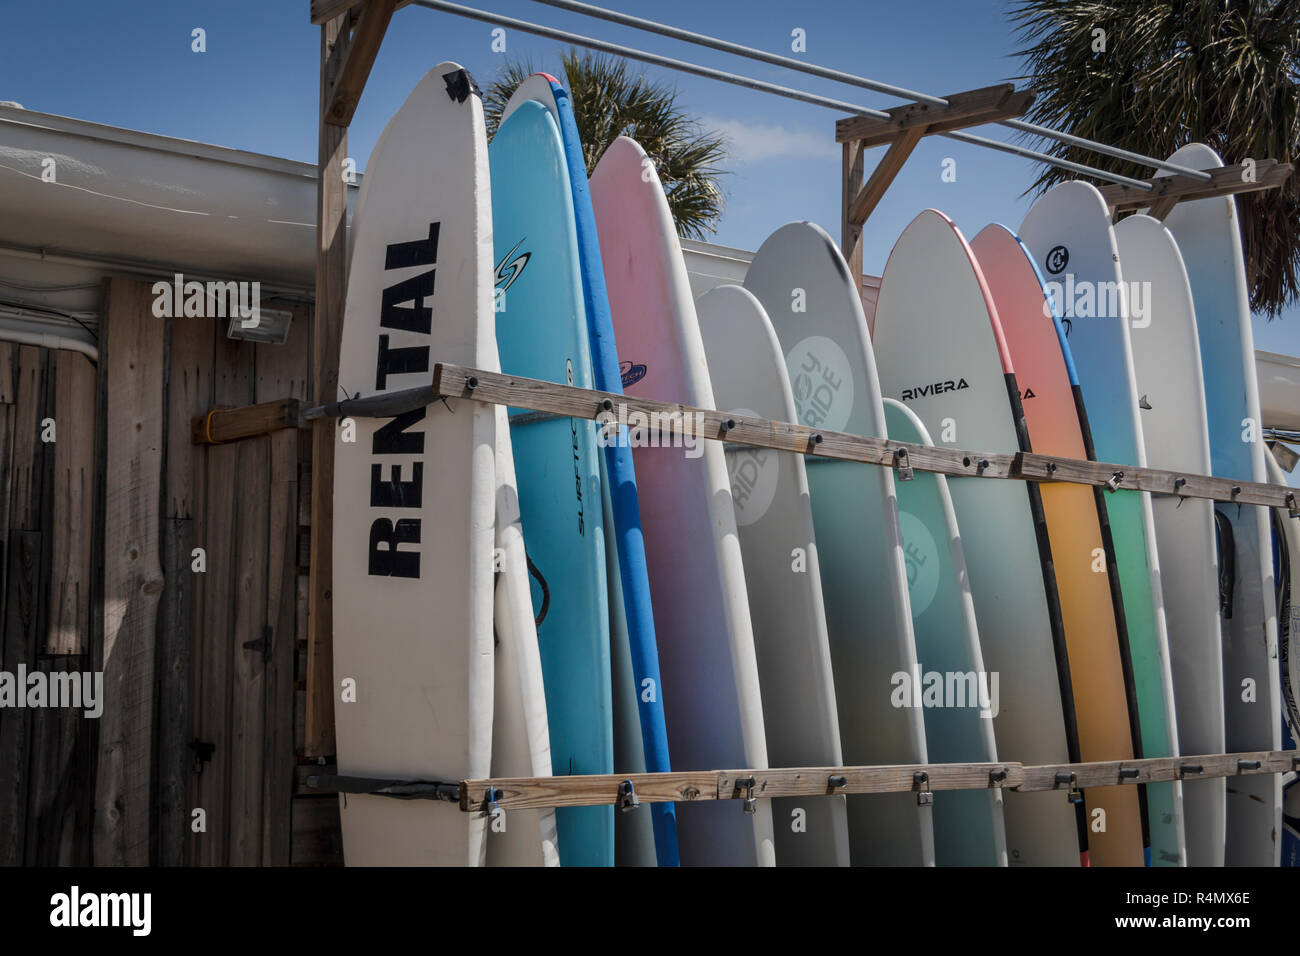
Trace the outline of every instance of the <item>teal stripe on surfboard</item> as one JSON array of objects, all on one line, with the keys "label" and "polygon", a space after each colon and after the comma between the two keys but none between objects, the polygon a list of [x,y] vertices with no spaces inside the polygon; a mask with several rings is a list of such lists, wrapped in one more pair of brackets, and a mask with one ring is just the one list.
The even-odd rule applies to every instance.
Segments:
[{"label": "teal stripe on surfboard", "polygon": [[[614,767],[608,611],[599,456],[594,422],[554,418],[511,426],[524,539],[532,580],[555,775],[612,773]],[[565,171],[563,146],[555,121],[540,103],[523,103],[501,126],[489,147],[497,270],[497,332],[502,370],[509,373],[591,389],[593,381],[570,185]],[[558,843],[562,865],[613,865],[613,807],[588,807],[557,810]]]}]

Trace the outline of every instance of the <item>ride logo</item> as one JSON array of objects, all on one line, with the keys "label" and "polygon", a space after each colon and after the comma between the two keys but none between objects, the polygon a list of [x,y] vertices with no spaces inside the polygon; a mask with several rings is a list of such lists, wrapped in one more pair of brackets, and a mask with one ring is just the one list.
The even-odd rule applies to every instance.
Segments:
[{"label": "ride logo", "polygon": [[[393,346],[385,329],[428,337],[431,333],[433,309],[426,301],[433,299],[440,228],[440,223],[430,223],[427,238],[386,245],[384,271],[431,267],[382,289],[375,383],[377,393],[388,390],[388,377],[429,372],[430,345]],[[394,416],[372,435],[371,456],[401,456],[402,461],[372,462],[369,489],[369,507],[389,510],[418,509],[422,506],[425,437],[423,432],[410,430],[425,418],[426,409],[422,407]],[[414,578],[420,577],[420,552],[409,547],[421,544],[421,517],[375,517],[369,530],[368,575]]]}]

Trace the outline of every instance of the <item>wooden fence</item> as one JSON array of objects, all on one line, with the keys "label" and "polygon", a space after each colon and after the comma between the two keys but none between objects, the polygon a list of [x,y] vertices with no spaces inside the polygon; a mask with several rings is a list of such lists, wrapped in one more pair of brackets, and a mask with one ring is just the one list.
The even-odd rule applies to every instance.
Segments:
[{"label": "wooden fence", "polygon": [[310,396],[310,307],[279,302],[294,315],[286,345],[255,344],[226,338],[226,320],[155,317],[150,284],[115,278],[105,284],[97,365],[81,353],[0,342],[0,672],[103,672],[102,715],[90,719],[71,707],[0,707],[0,864],[276,865],[341,861],[335,799],[294,793],[303,738],[310,447],[295,429],[210,447],[191,443],[190,420],[213,407]]}]

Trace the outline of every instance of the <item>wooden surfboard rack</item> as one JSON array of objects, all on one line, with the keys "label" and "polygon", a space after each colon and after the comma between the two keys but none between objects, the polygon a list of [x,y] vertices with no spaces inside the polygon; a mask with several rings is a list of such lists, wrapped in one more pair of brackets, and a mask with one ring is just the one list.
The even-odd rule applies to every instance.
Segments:
[{"label": "wooden surfboard rack", "polygon": [[1062,791],[1072,801],[1086,788],[1294,772],[1300,769],[1300,751],[1270,751],[1069,764],[1027,765],[1014,762],[782,768],[508,778],[467,779],[456,782],[359,778],[321,774],[307,778],[306,786],[315,792],[365,794],[405,799],[423,799],[457,803],[463,812],[613,805],[626,810],[644,803],[743,800],[748,811],[754,799],[916,792],[919,803],[929,803],[933,792],[965,790],[1000,789],[1022,792]]},{"label": "wooden surfboard rack", "polygon": [[596,420],[640,414],[661,440],[688,437],[797,453],[811,458],[863,463],[894,469],[900,480],[909,480],[914,469],[953,477],[1072,483],[1101,487],[1110,492],[1130,491],[1286,509],[1292,517],[1300,517],[1300,504],[1293,489],[1287,486],[1022,452],[984,452],[906,443],[666,402],[598,391],[440,362],[434,368],[432,385],[300,409],[296,402],[275,402],[230,409],[217,409],[192,420],[192,439],[197,445],[218,443],[289,427],[303,427],[317,420],[350,417],[388,417],[441,401],[464,398],[560,416]]}]

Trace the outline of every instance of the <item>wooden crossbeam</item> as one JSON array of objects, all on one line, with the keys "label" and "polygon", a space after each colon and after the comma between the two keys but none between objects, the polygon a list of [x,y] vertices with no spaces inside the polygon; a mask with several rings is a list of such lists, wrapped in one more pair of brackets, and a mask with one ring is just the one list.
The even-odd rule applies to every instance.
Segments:
[{"label": "wooden crossbeam", "polygon": [[[366,0],[310,0],[310,21],[313,25],[320,26],[340,15],[353,9],[368,1]],[[408,5],[413,0],[397,0],[396,9],[400,9]]]},{"label": "wooden crossbeam", "polygon": [[213,445],[266,434],[281,429],[299,427],[301,420],[301,408],[298,399],[289,398],[254,405],[232,408],[215,408],[206,415],[191,419],[191,442],[197,445]]},{"label": "wooden crossbeam", "polygon": [[1133,211],[1150,207],[1150,214],[1159,219],[1165,218],[1178,202],[1279,188],[1293,172],[1293,166],[1267,159],[1256,162],[1251,168],[1244,164],[1236,164],[1208,170],[1212,178],[1208,182],[1177,174],[1148,179],[1153,189],[1146,191],[1121,184],[1112,184],[1099,187],[1102,196],[1114,212]]},{"label": "wooden crossbeam", "polygon": [[1076,483],[1109,488],[1114,491],[1140,491],[1288,509],[1300,515],[1295,494],[1290,487],[1124,465],[1075,460],[1022,452],[994,453],[913,444],[762,419],[648,399],[586,389],[441,363],[435,365],[432,389],[418,390],[442,398],[464,398],[597,421],[621,410],[643,414],[669,433],[791,452],[823,458],[897,468],[902,450],[911,468],[951,476]]},{"label": "wooden crossbeam", "polygon": [[1195,779],[1293,772],[1300,761],[1300,751],[1271,751],[1074,764],[1026,765],[1016,762],[789,768],[540,777],[467,779],[460,781],[460,809],[468,813],[486,810],[490,791],[496,807],[506,810],[611,805],[620,803],[622,784],[630,781],[639,802],[696,802],[778,797],[996,789],[1009,789],[1021,792],[1045,792],[1185,779]]},{"label": "wooden crossbeam", "polygon": [[351,121],[396,7],[397,0],[366,0],[343,56],[343,62],[332,80],[328,91],[329,102],[324,115],[325,123],[346,128]]},{"label": "wooden crossbeam", "polygon": [[889,116],[888,120],[862,116],[847,117],[836,122],[836,143],[861,142],[865,149],[891,143],[905,130],[919,128],[930,134],[966,128],[1022,116],[1033,103],[1034,95],[1030,90],[1017,91],[1011,83],[992,86],[943,96],[948,102],[947,107],[923,103],[911,103],[885,110]]}]

